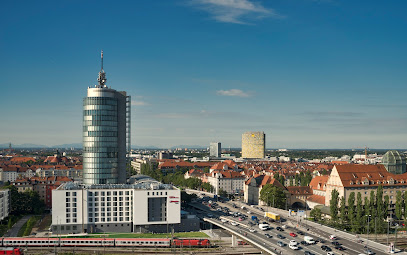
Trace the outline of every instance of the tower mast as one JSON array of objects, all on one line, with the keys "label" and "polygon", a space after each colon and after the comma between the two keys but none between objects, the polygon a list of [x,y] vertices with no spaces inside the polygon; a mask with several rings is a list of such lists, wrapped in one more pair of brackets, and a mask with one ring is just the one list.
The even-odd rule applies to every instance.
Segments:
[{"label": "tower mast", "polygon": [[106,74],[103,69],[103,49],[101,52],[101,69],[98,76],[98,80],[97,78],[99,84],[98,85],[99,88],[103,88],[106,87],[106,83],[105,85],[107,79],[106,78]]}]

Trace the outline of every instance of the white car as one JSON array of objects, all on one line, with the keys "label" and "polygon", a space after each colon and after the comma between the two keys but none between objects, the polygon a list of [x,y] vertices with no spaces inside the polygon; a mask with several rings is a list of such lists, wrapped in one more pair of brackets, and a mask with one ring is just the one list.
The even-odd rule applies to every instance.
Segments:
[{"label": "white car", "polygon": [[327,252],[327,255],[334,255],[334,253],[332,252]]},{"label": "white car", "polygon": [[231,225],[235,226],[240,225],[236,222],[232,221],[231,224]]},{"label": "white car", "polygon": [[337,238],[335,235],[331,235],[330,234],[329,239],[334,240],[338,239]]},{"label": "white car", "polygon": [[221,221],[221,222],[225,223],[228,222],[226,219],[222,218]]},{"label": "white car", "polygon": [[247,211],[248,214],[251,214],[251,211]]},{"label": "white car", "polygon": [[289,242],[290,245],[296,245],[294,246],[298,245],[298,242],[294,240],[290,240],[290,244]]},{"label": "white car", "polygon": [[257,231],[254,229],[249,229],[249,231],[253,233]]},{"label": "white car", "polygon": [[282,228],[285,229],[289,228],[289,226],[285,225],[283,225]]},{"label": "white car", "polygon": [[289,247],[289,248],[294,250],[298,250],[300,248],[296,245],[292,245],[290,242]]}]

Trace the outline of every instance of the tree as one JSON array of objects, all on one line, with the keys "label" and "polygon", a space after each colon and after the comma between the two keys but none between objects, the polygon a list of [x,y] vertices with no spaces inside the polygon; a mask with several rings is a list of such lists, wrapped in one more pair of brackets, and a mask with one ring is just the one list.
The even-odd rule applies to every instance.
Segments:
[{"label": "tree", "polygon": [[293,186],[293,176],[290,176],[289,182],[289,186]]},{"label": "tree", "polygon": [[214,187],[209,183],[203,183],[202,186],[202,188],[208,192],[212,192],[214,191]]},{"label": "tree", "polygon": [[359,232],[360,231],[362,226],[364,225],[363,221],[364,211],[362,203],[362,197],[360,192],[358,192],[357,195],[356,215],[356,221],[354,225],[355,226],[353,231],[355,232]]},{"label": "tree", "polygon": [[322,213],[320,209],[319,208],[315,208],[310,211],[310,215],[314,220],[315,221],[317,222],[321,220],[322,218]]},{"label": "tree", "polygon": [[382,233],[384,232],[384,219],[387,218],[387,208],[385,208],[383,201],[383,186],[381,185],[379,185],[376,194],[376,221],[375,225],[376,229],[377,232]]},{"label": "tree", "polygon": [[346,199],[342,196],[340,200],[340,216],[342,224],[345,224],[343,223],[347,222],[346,207]]},{"label": "tree", "polygon": [[226,191],[221,188],[220,188],[218,192],[218,195],[222,197],[227,197],[227,195],[228,195]]},{"label": "tree", "polygon": [[265,202],[270,206],[271,204],[272,206],[277,208],[284,209],[286,204],[286,195],[283,189],[279,187],[269,184],[267,184],[261,189],[260,194],[260,200],[261,200]]},{"label": "tree", "polygon": [[402,218],[402,193],[401,191],[397,191],[396,196],[395,213],[396,218],[399,220],[403,219]]},{"label": "tree", "polygon": [[338,217],[338,208],[339,196],[339,192],[335,189],[331,192],[330,209],[331,217],[334,222],[337,221]]},{"label": "tree", "polygon": [[404,195],[404,219],[407,220],[407,192],[405,192]]},{"label": "tree", "polygon": [[369,199],[370,198],[365,197],[364,200],[365,211],[365,215],[363,215],[363,219],[362,223],[366,230],[367,230],[367,226],[366,228],[368,221],[368,219],[366,215],[370,215],[372,214],[372,210],[370,204],[371,206]]},{"label": "tree", "polygon": [[352,231],[355,231],[355,226],[354,228],[355,220],[355,193],[353,192],[351,192],[348,199],[348,218],[351,225]]},{"label": "tree", "polygon": [[369,221],[370,222],[370,226],[369,226],[372,233],[375,228],[375,224],[374,220],[376,217],[377,210],[375,205],[376,197],[374,191],[371,191],[370,194],[370,200],[369,198],[370,206],[370,211],[371,219],[374,219]]}]

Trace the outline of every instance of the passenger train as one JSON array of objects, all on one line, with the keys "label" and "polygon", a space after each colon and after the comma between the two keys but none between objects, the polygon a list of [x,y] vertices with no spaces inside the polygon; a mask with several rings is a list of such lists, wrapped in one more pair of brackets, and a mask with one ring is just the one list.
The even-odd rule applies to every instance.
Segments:
[{"label": "passenger train", "polygon": [[210,241],[207,239],[181,239],[173,238],[175,239],[167,238],[22,238],[18,237],[18,238],[9,237],[7,238],[0,238],[0,246],[5,247],[55,247],[53,246],[62,247],[165,247],[210,247]]}]

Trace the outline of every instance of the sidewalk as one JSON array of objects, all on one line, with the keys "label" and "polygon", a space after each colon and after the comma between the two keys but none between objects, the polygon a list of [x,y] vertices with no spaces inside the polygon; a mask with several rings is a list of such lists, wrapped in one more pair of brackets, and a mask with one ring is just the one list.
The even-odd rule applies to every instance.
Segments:
[{"label": "sidewalk", "polygon": [[5,237],[17,237],[18,233],[21,228],[28,220],[32,215],[26,215],[18,221],[18,222],[14,224],[10,230],[3,236]]}]

